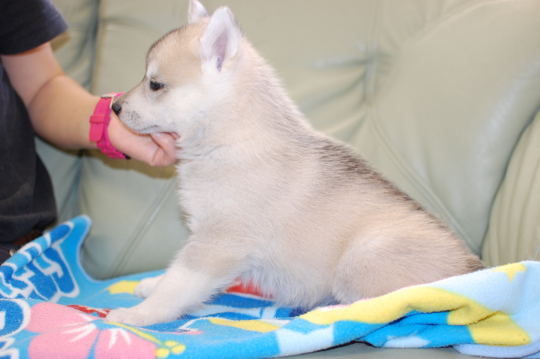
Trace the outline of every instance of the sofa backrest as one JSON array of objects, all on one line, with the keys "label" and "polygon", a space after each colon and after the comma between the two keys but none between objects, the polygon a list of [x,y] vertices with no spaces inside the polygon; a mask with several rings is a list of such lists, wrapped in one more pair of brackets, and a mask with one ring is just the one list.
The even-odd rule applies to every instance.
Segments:
[{"label": "sofa backrest", "polygon": [[[316,128],[351,144],[381,172],[417,201],[449,223],[476,254],[481,252],[493,202],[516,144],[538,109],[540,97],[540,2],[533,0],[437,0],[311,0],[250,0],[202,1],[209,11],[227,4],[235,14],[248,39],[277,70],[291,95]],[[88,214],[95,223],[82,252],[83,263],[94,276],[101,278],[164,267],[188,235],[177,206],[173,168],[154,168],[132,161],[115,161],[94,152],[82,157],[76,165],[76,195],[58,194],[71,210],[75,202],[79,212]],[[96,94],[128,90],[141,80],[144,74],[146,50],[162,35],[186,22],[188,0],[54,0],[72,24],[68,41],[56,52],[66,70]],[[63,184],[68,178],[54,179],[61,188],[74,188]]]}]

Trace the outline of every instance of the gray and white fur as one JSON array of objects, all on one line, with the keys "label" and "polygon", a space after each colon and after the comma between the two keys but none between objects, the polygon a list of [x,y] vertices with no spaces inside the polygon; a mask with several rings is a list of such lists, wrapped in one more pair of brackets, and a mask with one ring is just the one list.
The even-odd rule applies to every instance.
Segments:
[{"label": "gray and white fur", "polygon": [[311,307],[334,302],[348,303],[385,294],[403,287],[426,283],[474,271],[483,267],[481,262],[444,223],[422,208],[377,173],[349,147],[314,130],[288,96],[269,65],[247,41],[228,7],[220,7],[211,17],[197,0],[190,0],[189,24],[166,35],[153,46],[148,54],[146,76],[140,84],[116,101],[114,108],[125,125],[139,133],[178,132],[178,194],[191,234],[186,245],[177,255],[164,276],[143,280],[135,292],[147,298],[138,306],[110,311],[108,320],[143,326],[176,319],[199,305],[240,277],[257,285],[281,305]]}]

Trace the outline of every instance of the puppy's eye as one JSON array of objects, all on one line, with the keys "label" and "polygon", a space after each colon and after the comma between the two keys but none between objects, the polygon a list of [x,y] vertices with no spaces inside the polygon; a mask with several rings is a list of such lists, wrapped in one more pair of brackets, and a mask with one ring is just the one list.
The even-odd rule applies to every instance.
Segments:
[{"label": "puppy's eye", "polygon": [[157,91],[161,90],[164,86],[164,84],[154,81],[150,81],[150,89],[153,91]]}]

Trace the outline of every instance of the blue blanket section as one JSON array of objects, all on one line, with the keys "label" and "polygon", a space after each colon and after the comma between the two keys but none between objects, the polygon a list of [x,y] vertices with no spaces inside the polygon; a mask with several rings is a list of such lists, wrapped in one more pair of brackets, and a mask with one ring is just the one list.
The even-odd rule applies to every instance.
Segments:
[{"label": "blue blanket section", "polygon": [[494,268],[425,285],[406,288],[381,297],[360,301],[350,305],[323,307],[307,312],[294,308],[277,307],[271,300],[259,296],[256,292],[231,289],[217,296],[198,310],[176,321],[140,328],[103,320],[109,309],[136,305],[141,299],[133,295],[135,286],[144,277],[159,275],[162,271],[132,275],[104,281],[94,280],[85,273],[79,262],[80,248],[92,224],[88,217],[82,216],[65,223],[27,245],[0,267],[0,334],[0,358],[230,358],[264,358],[310,352],[355,341],[364,341],[378,347],[412,348],[453,346],[462,353],[479,356],[540,358],[540,263],[529,261]]}]

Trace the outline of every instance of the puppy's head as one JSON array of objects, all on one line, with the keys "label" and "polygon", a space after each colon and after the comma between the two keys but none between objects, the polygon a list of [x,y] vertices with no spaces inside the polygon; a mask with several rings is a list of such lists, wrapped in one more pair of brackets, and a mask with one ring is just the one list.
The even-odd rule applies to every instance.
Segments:
[{"label": "puppy's head", "polygon": [[241,54],[242,33],[237,25],[233,13],[226,7],[220,7],[211,17],[197,0],[191,0],[188,14],[189,24],[171,32],[155,43],[148,53],[145,77],[141,83],[115,101],[113,108],[124,124],[136,132],[145,134],[157,132],[175,132],[181,134],[203,118],[229,93],[237,61]]}]

